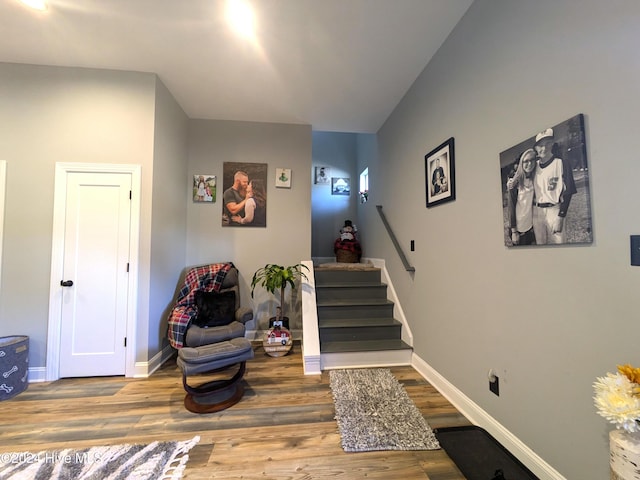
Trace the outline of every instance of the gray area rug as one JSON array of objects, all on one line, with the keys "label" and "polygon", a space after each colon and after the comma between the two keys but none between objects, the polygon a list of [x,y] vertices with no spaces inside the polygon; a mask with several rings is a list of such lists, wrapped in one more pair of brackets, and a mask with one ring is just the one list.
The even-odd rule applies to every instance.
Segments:
[{"label": "gray area rug", "polygon": [[349,369],[330,371],[330,384],[335,405],[336,418],[341,436],[342,448],[347,452],[356,452],[390,450],[433,450],[441,448],[439,443],[430,427],[402,386],[388,369]]},{"label": "gray area rug", "polygon": [[67,449],[51,451],[8,453],[0,453],[0,480],[160,480],[176,480],[181,478],[187,463],[189,450],[199,442],[201,438],[197,436],[190,440],[179,442],[155,442],[145,445],[118,445],[77,449]]}]

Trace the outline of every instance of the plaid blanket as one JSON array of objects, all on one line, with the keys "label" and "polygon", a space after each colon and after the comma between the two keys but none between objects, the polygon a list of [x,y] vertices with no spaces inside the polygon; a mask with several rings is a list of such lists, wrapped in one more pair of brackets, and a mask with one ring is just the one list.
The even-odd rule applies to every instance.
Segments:
[{"label": "plaid blanket", "polygon": [[197,313],[195,305],[195,291],[200,290],[208,292],[213,291],[220,291],[222,284],[227,273],[234,265],[230,262],[224,263],[211,264],[193,268],[189,270],[185,278],[184,285],[180,291],[175,305],[169,317],[168,324],[168,339],[172,347],[178,349],[184,347],[184,339],[187,327]]}]

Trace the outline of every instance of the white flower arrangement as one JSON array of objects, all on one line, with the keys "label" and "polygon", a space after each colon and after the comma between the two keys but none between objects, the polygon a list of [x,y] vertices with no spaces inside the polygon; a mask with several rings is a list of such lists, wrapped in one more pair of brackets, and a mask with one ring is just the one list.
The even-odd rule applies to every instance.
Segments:
[{"label": "white flower arrangement", "polygon": [[628,365],[618,365],[618,373],[609,373],[604,377],[599,377],[593,385],[595,393],[594,400],[595,405],[598,410],[598,414],[607,419],[610,423],[615,424],[617,429],[623,429],[629,432],[640,432],[640,368],[634,368]]}]

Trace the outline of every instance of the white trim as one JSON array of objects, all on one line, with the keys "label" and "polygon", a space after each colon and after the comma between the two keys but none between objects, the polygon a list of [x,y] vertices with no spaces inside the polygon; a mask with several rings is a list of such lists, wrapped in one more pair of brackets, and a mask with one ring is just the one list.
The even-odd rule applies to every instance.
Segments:
[{"label": "white trim", "polygon": [[303,323],[302,340],[302,347],[304,371],[304,375],[317,375],[321,374],[321,360],[319,334],[316,300],[314,266],[312,261],[304,261],[300,262],[309,269],[306,273],[306,278],[301,278],[302,304],[302,319]]},{"label": "white trim", "polygon": [[474,424],[484,429],[532,471],[540,480],[567,480],[561,474],[554,469],[519,439],[448,381],[427,363],[414,353],[413,357],[412,366],[461,413]]},{"label": "white trim", "polygon": [[28,370],[28,383],[41,383],[46,381],[46,367],[30,367]]},{"label": "white trim", "polygon": [[387,285],[387,298],[394,303],[394,318],[402,323],[401,332],[401,339],[410,346],[413,347],[413,335],[392,282],[389,274],[386,268],[386,264],[385,259],[367,258],[362,261],[369,261],[377,268],[381,268],[381,281]]},{"label": "white trim", "polygon": [[137,371],[135,362],[137,341],[137,301],[139,258],[139,244],[141,189],[141,166],[132,164],[111,164],[65,163],[56,163],[55,170],[52,249],[49,306],[46,373],[46,381],[53,381],[59,379],[60,338],[62,299],[59,286],[63,271],[65,213],[67,174],[74,172],[91,173],[91,172],[122,173],[131,174],[131,186],[132,192],[129,255],[129,274],[127,324],[127,342],[125,372],[126,377],[135,377]]},{"label": "white trim", "polygon": [[1,286],[2,260],[4,229],[5,198],[6,196],[6,170],[7,168],[5,160],[0,160],[0,284]]},{"label": "white trim", "polygon": [[136,362],[135,366],[136,372],[133,376],[136,378],[147,378],[152,374],[174,355],[175,351],[170,345],[167,345],[150,360],[146,362]]}]

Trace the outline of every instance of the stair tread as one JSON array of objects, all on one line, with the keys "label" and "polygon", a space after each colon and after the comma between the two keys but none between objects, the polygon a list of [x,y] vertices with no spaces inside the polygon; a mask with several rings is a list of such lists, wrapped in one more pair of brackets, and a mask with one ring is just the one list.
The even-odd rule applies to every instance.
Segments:
[{"label": "stair tread", "polygon": [[320,300],[316,303],[318,307],[331,306],[356,306],[363,305],[361,306],[376,305],[393,305],[393,302],[385,298],[376,299],[375,297],[370,299],[347,299],[325,300]]},{"label": "stair tread", "polygon": [[412,349],[410,346],[400,339],[393,339],[389,340],[376,340],[354,341],[337,341],[321,342],[321,353],[355,352],[374,351]]},{"label": "stair tread", "polygon": [[322,263],[314,266],[314,271],[338,271],[342,272],[365,271],[381,271],[381,267],[376,267],[372,265],[359,264],[355,264],[351,263],[347,264],[343,263],[339,264],[331,263],[333,264]]},{"label": "stair tread", "polygon": [[364,282],[360,283],[346,282],[343,283],[339,282],[333,282],[329,283],[316,284],[316,288],[324,288],[328,289],[337,288],[381,288],[387,287],[387,284],[379,282]]},{"label": "stair tread", "polygon": [[401,325],[401,322],[391,317],[382,317],[378,318],[352,318],[330,319],[319,319],[319,328],[338,328],[361,327],[371,327],[373,328],[383,326],[394,326]]}]

